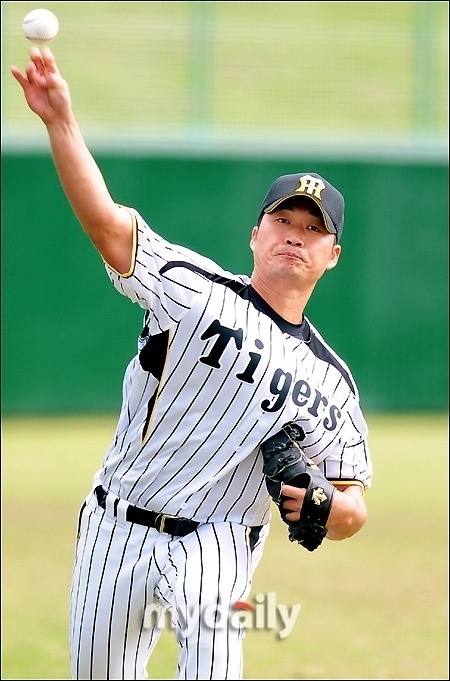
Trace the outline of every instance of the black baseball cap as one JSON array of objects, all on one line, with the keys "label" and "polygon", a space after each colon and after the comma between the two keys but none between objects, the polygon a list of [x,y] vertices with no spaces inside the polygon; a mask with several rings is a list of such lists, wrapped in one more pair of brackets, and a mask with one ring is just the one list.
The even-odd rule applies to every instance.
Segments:
[{"label": "black baseball cap", "polygon": [[325,226],[329,232],[335,234],[338,241],[342,234],[344,218],[344,199],[341,193],[326,180],[316,173],[306,172],[280,176],[271,184],[262,204],[258,220],[258,226],[265,212],[270,213],[286,200],[293,197],[302,196],[309,198],[315,202],[320,209],[324,219]]}]

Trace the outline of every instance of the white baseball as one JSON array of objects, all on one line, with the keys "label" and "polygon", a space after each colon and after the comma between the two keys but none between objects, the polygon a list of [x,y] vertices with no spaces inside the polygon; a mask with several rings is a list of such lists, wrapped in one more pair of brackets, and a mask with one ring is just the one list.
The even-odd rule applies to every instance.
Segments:
[{"label": "white baseball", "polygon": [[57,17],[50,11],[46,9],[36,9],[29,12],[24,18],[22,24],[23,32],[26,38],[31,41],[41,43],[47,42],[53,40],[57,34],[59,29],[59,23]]}]

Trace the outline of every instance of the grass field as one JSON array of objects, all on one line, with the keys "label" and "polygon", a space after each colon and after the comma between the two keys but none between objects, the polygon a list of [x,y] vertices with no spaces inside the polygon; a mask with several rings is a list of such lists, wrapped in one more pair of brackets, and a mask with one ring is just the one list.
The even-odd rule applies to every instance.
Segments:
[{"label": "grass field", "polygon": [[[207,136],[243,134],[240,145],[256,134],[263,149],[268,147],[271,135],[287,135],[290,146],[315,139],[317,145],[330,147],[338,137],[359,139],[358,145],[374,144],[424,143],[436,137],[445,146],[448,129],[448,2],[51,2],[44,6],[57,14],[61,30],[51,45],[63,74],[71,84],[73,101],[81,127],[95,138],[110,131],[111,143],[126,132],[142,145],[146,135],[154,134],[159,144],[167,132],[170,140],[193,136],[197,145]],[[34,2],[2,2],[3,138],[13,135],[20,144],[29,143],[33,133],[42,137],[42,125],[24,108],[22,95],[9,70],[11,64],[25,67],[29,46],[21,31],[22,20]]]},{"label": "grass field", "polygon": [[[276,630],[248,629],[245,645],[245,679],[448,679],[448,420],[446,415],[373,415],[368,416],[375,474],[372,488],[366,495],[370,519],[360,534],[343,542],[325,542],[318,551],[310,553],[287,541],[285,529],[275,513],[265,555],[257,571],[251,595],[275,593],[277,602],[301,607],[294,629],[285,639],[278,638]],[[68,418],[3,418],[2,597],[2,679],[69,679],[67,634],[68,594],[78,508],[99,465],[113,431],[115,419],[109,416]],[[169,631],[164,630],[149,669],[150,678],[174,679],[175,646]]]}]

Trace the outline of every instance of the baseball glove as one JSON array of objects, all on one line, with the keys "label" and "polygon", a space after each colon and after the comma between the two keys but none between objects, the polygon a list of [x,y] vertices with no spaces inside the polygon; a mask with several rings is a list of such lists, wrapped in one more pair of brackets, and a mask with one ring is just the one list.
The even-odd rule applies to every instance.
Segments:
[{"label": "baseball glove", "polygon": [[[289,541],[296,541],[308,550],[312,551],[318,548],[327,534],[326,523],[328,519],[335,488],[324,476],[318,467],[306,456],[298,443],[304,438],[304,431],[294,423],[288,423],[277,433],[262,444],[261,449],[263,457],[263,471],[265,476],[267,489],[272,498],[279,507],[280,514],[283,520],[289,527]],[[286,513],[282,507],[283,498],[282,489],[284,483],[307,490],[301,508],[299,520],[295,522],[287,522]]]}]

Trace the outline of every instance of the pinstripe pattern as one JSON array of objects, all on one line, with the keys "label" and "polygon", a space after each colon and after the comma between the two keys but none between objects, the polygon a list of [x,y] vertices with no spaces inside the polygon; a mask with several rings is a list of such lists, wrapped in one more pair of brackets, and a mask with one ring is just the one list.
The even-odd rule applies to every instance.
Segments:
[{"label": "pinstripe pattern", "polygon": [[152,629],[145,626],[146,607],[157,603],[171,614],[171,625],[179,643],[180,652],[176,679],[238,679],[242,677],[242,641],[245,631],[235,626],[222,626],[234,603],[247,597],[250,588],[252,575],[261,555],[268,527],[261,532],[255,547],[250,550],[246,526],[228,523],[205,524],[185,537],[175,538],[138,525],[120,521],[99,508],[91,494],[82,512],[73,578],[70,639],[72,654],[72,679],[145,679],[147,659],[159,636],[161,624]]},{"label": "pinstripe pattern", "polygon": [[[366,425],[360,410],[356,387],[346,364],[332,351],[307,319],[300,327],[286,322],[269,308],[250,286],[248,277],[230,274],[208,259],[185,248],[168,243],[150,229],[136,212],[137,256],[130,276],[123,277],[106,267],[115,288],[145,309],[143,330],[138,339],[138,354],[125,370],[124,399],[116,433],[98,477],[106,488],[136,505],[202,521],[228,520],[254,526],[267,522],[270,502],[261,479],[261,462],[258,456],[258,444],[275,432],[284,422],[298,420],[306,433],[304,449],[333,479],[358,480],[365,486],[370,485],[371,465],[365,442]],[[164,364],[160,366],[156,377],[147,362],[159,363],[155,352],[164,354]]]},{"label": "pinstripe pattern", "polygon": [[[263,478],[259,444],[278,431],[285,422],[297,421],[305,433],[303,448],[331,480],[371,486],[372,468],[366,441],[367,427],[360,408],[358,392],[348,367],[333,351],[307,319],[300,325],[290,324],[277,315],[253,289],[247,276],[228,273],[209,259],[165,241],[146,224],[138,213],[130,209],[134,220],[136,249],[132,269],[124,276],[104,265],[114,287],[143,309],[143,326],[137,340],[137,352],[127,366],[123,382],[123,401],[116,432],[93,483],[109,490],[104,511],[90,493],[82,510],[71,594],[71,653],[73,678],[93,679],[146,678],[146,664],[161,631],[155,622],[149,627],[145,620],[148,607],[158,605],[170,614],[180,650],[177,679],[242,679],[242,640],[244,632],[228,624],[220,627],[217,618],[221,607],[228,613],[234,601],[244,600],[250,589],[253,571],[260,557],[269,526],[270,500]],[[194,519],[201,524],[195,531],[179,539],[125,520],[128,503],[157,512]],[[259,538],[252,553],[249,543],[249,529],[257,526]],[[208,613],[217,619],[208,623]]]}]

